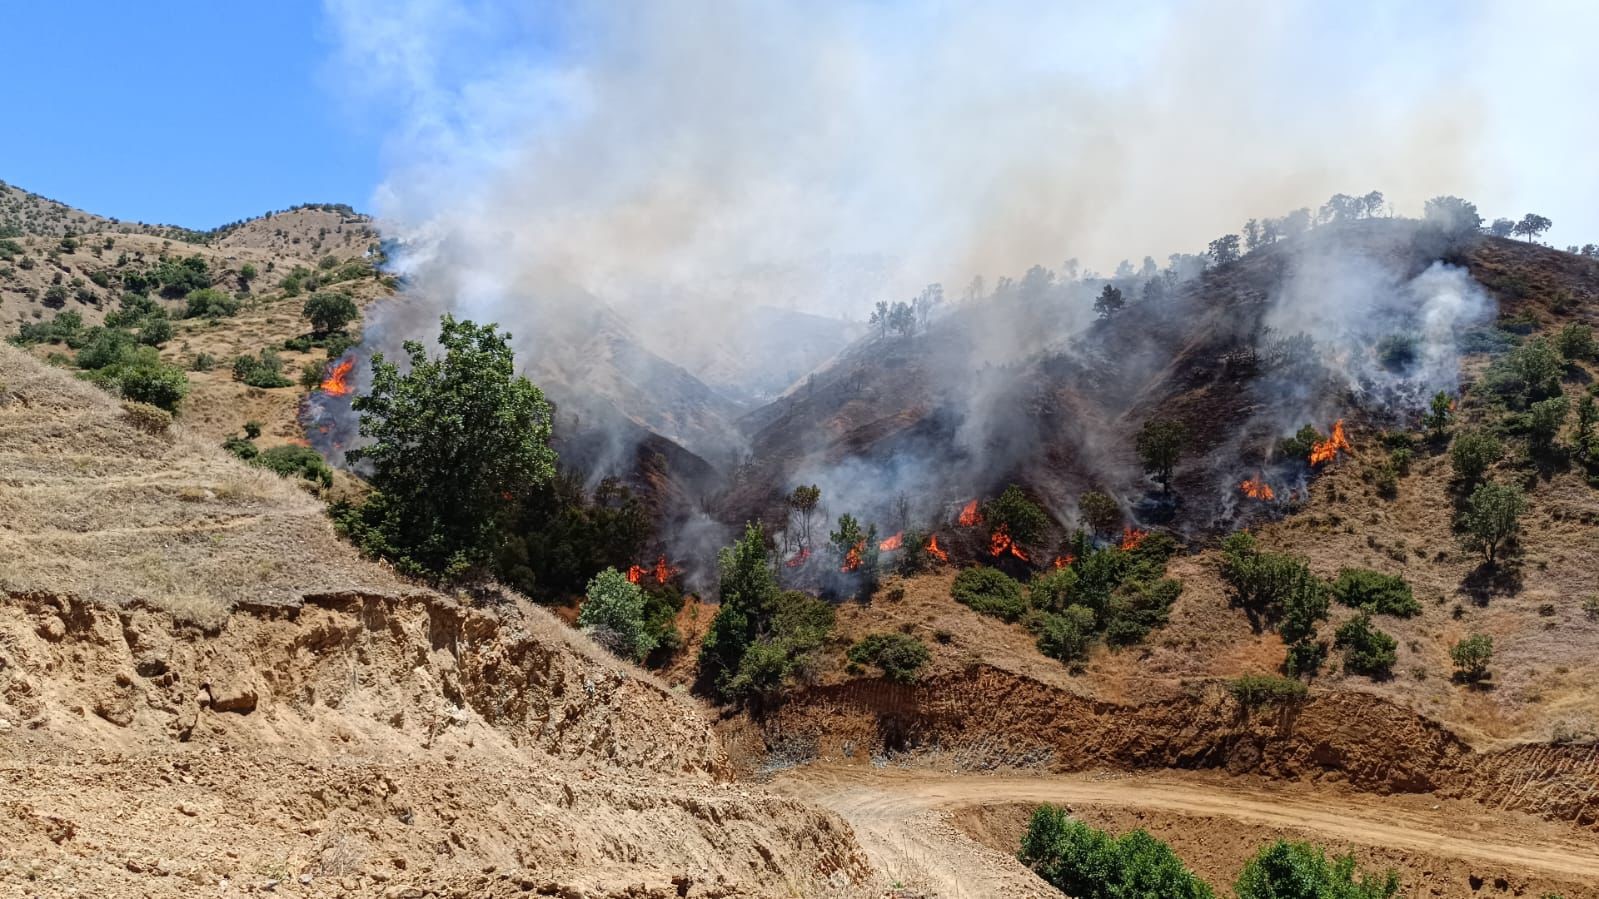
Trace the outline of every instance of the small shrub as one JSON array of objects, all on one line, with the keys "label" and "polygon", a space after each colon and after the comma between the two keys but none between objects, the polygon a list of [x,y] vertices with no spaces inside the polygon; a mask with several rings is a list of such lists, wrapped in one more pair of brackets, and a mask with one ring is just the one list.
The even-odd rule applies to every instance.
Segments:
[{"label": "small shrub", "polygon": [[214,319],[233,316],[238,312],[240,305],[238,300],[217,289],[209,287],[189,292],[186,297],[186,306],[184,314],[185,318],[198,318],[202,317]]},{"label": "small shrub", "polygon": [[952,597],[977,612],[998,617],[1008,622],[1015,622],[1026,610],[1021,584],[997,569],[981,566],[964,569],[956,578],[952,586]]},{"label": "small shrub", "polygon": [[283,375],[281,359],[272,348],[263,348],[256,357],[241,355],[235,359],[232,370],[233,378],[249,386],[268,389],[291,386],[293,382]]},{"label": "small shrub", "polygon": [[899,633],[874,633],[860,640],[848,650],[847,657],[852,662],[863,665],[871,665],[881,669],[887,679],[901,683],[914,682],[931,657],[926,645],[914,637]]},{"label": "small shrub", "polygon": [[247,438],[254,440],[259,438],[262,432],[262,426],[261,422],[254,420],[248,420],[243,426],[243,430]]},{"label": "small shrub", "polygon": [[1490,466],[1502,456],[1503,449],[1498,440],[1484,432],[1475,430],[1462,432],[1456,436],[1450,450],[1451,462],[1456,478],[1469,486],[1480,480]]},{"label": "small shrub", "polygon": [[1450,649],[1450,656],[1455,668],[1456,677],[1467,682],[1477,682],[1485,677],[1493,654],[1493,642],[1490,636],[1482,634],[1473,634],[1453,644]]},{"label": "small shrub", "polygon": [[1556,346],[1562,357],[1569,362],[1592,360],[1596,353],[1596,345],[1592,327],[1585,324],[1573,322],[1563,327],[1556,339]]},{"label": "small shrub", "polygon": [[1293,702],[1303,698],[1308,691],[1303,683],[1295,679],[1273,675],[1244,675],[1229,682],[1228,690],[1243,706],[1250,707]]},{"label": "small shrub", "polygon": [[1377,678],[1388,677],[1397,658],[1396,652],[1397,644],[1393,637],[1373,627],[1368,613],[1363,612],[1338,628],[1335,637],[1335,646],[1344,650],[1344,666],[1346,671]]},{"label": "small shrub", "polygon": [[114,376],[120,386],[122,396],[135,402],[148,404],[172,412],[190,390],[187,377],[180,368],[152,359],[145,358],[134,364],[119,367]]},{"label": "small shrub", "polygon": [[255,464],[285,477],[299,477],[325,488],[332,485],[333,471],[317,452],[309,447],[293,445],[286,445],[271,448],[262,452],[253,460]]},{"label": "small shrub", "polygon": [[1333,597],[1339,604],[1377,614],[1411,617],[1421,612],[1421,607],[1408,583],[1400,577],[1360,568],[1346,568],[1341,570],[1331,589]]},{"label": "small shrub", "polygon": [[1037,623],[1037,647],[1042,654],[1070,665],[1081,661],[1086,657],[1095,635],[1095,616],[1091,610],[1079,605],[1071,605],[1059,613],[1044,613]]},{"label": "small shrub", "polygon": [[171,413],[157,406],[145,403],[132,401],[123,401],[122,406],[124,419],[140,430],[151,434],[160,435],[168,433],[173,420]]},{"label": "small shrub", "polygon": [[1305,638],[1289,644],[1284,665],[1285,672],[1292,677],[1313,677],[1318,673],[1326,657],[1327,648],[1325,643],[1311,638]]}]

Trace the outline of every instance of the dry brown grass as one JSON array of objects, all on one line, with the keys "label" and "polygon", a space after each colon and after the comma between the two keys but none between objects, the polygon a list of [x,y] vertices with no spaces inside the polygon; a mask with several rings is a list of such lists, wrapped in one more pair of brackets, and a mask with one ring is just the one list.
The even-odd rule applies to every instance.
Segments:
[{"label": "dry brown grass", "polygon": [[197,622],[213,622],[233,604],[291,602],[305,593],[346,589],[391,590],[403,586],[387,569],[364,561],[336,537],[320,503],[272,473],[242,464],[179,423],[168,433],[152,433],[135,426],[112,397],[62,371],[45,367],[14,348],[0,345],[0,519],[0,584],[6,591],[68,593],[96,601],[122,603],[136,600],[167,608]]}]

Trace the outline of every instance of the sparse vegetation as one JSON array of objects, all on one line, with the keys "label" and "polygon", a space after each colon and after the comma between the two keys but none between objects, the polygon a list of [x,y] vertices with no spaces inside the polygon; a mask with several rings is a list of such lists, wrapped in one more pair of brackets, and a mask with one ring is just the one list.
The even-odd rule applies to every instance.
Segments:
[{"label": "sparse vegetation", "polygon": [[1289,648],[1286,668],[1289,675],[1314,674],[1325,654],[1325,645],[1316,640],[1316,624],[1327,617],[1329,586],[1311,572],[1304,561],[1290,555],[1262,552],[1248,532],[1237,532],[1224,540],[1220,572],[1231,589],[1231,602],[1247,611],[1255,627],[1273,623]]}]

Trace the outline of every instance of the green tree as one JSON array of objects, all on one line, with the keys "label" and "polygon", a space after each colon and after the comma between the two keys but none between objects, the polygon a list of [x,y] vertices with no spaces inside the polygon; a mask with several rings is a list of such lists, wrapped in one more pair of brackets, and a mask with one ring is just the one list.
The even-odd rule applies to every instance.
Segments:
[{"label": "green tree", "polygon": [[1548,339],[1539,337],[1525,343],[1513,351],[1508,358],[1509,365],[1519,377],[1529,398],[1535,399],[1556,395],[1561,392],[1560,381],[1566,364],[1560,353]]},{"label": "green tree", "polygon": [[1262,849],[1245,865],[1234,886],[1237,899],[1389,899],[1397,894],[1400,886],[1397,874],[1390,870],[1381,875],[1358,872],[1354,857],[1350,855],[1329,859],[1321,848],[1304,843],[1279,840]]},{"label": "green tree", "polygon": [[1495,565],[1503,548],[1519,533],[1520,519],[1525,510],[1525,497],[1521,489],[1513,485],[1490,484],[1480,485],[1471,495],[1462,522],[1465,532],[1462,539],[1467,548],[1482,552],[1489,566]]},{"label": "green tree", "polygon": [[1240,259],[1240,237],[1235,234],[1228,234],[1209,242],[1207,254],[1217,266],[1225,265]]},{"label": "green tree", "polygon": [[1397,658],[1397,641],[1391,636],[1372,626],[1369,613],[1363,612],[1341,625],[1336,632],[1334,646],[1344,650],[1344,666],[1347,671],[1376,678],[1388,677]]},{"label": "green tree", "polygon": [[420,342],[404,343],[410,369],[404,373],[380,353],[372,356],[372,389],[352,404],[361,417],[360,432],[371,443],[346,454],[350,461],[370,466],[374,493],[347,523],[367,551],[393,559],[403,570],[443,577],[460,576],[489,560],[501,539],[500,523],[517,496],[549,482],[555,473],[555,452],[550,448],[551,410],[538,388],[516,373],[508,334],[446,315],[441,321],[440,357],[430,358]]},{"label": "green tree", "polygon": [[1439,196],[1426,201],[1424,208],[1424,221],[1451,236],[1465,235],[1476,232],[1481,226],[1482,220],[1474,204],[1459,198],[1450,196]]},{"label": "green tree", "polygon": [[836,561],[846,570],[857,571],[869,576],[876,571],[879,555],[875,524],[865,530],[850,513],[843,513],[838,520],[838,530],[829,533],[829,543]]},{"label": "green tree", "polygon": [[984,504],[982,512],[984,521],[989,525],[991,532],[1003,529],[1015,542],[1022,544],[1031,544],[1041,539],[1049,523],[1048,517],[1038,505],[1028,498],[1025,492],[1015,484],[1009,486],[996,498]]},{"label": "green tree", "polygon": [[871,665],[880,668],[887,679],[902,683],[914,682],[931,657],[929,651],[921,641],[909,635],[900,633],[874,633],[860,640],[848,650],[847,657],[852,662],[863,665]]},{"label": "green tree", "polygon": [[606,567],[589,582],[578,620],[579,626],[599,643],[618,655],[640,662],[655,648],[657,640],[647,627],[645,594],[640,587],[615,568]]},{"label": "green tree", "polygon": [[1501,457],[1503,449],[1499,441],[1490,434],[1479,430],[1459,432],[1450,448],[1451,462],[1456,478],[1468,487],[1481,479],[1489,467]]},{"label": "green tree", "polygon": [[314,294],[306,300],[302,310],[302,315],[311,322],[315,333],[324,335],[343,330],[359,313],[351,297],[343,292],[321,291]]},{"label": "green tree", "polygon": [[212,319],[232,316],[237,313],[240,306],[239,301],[215,288],[208,287],[191,291],[186,296],[185,318],[207,317]]},{"label": "green tree", "polygon": [[1071,819],[1065,810],[1046,804],[1034,811],[1017,857],[1048,883],[1075,899],[1213,899],[1213,890],[1184,866],[1169,846],[1139,829],[1118,837]]},{"label": "green tree", "polygon": [[821,495],[820,487],[813,485],[795,487],[786,500],[791,513],[799,518],[799,536],[800,546],[806,549],[812,548],[811,523],[820,501]]},{"label": "green tree", "polygon": [[1423,424],[1435,440],[1440,440],[1444,437],[1453,418],[1454,408],[1454,401],[1446,392],[1440,391],[1434,395],[1431,401],[1429,411],[1423,418]]},{"label": "green tree", "polygon": [[1535,453],[1546,453],[1554,447],[1555,440],[1563,426],[1569,410],[1569,402],[1565,396],[1556,396],[1532,404],[1529,409],[1528,424],[1528,433],[1530,448]]},{"label": "green tree", "polygon": [[1120,506],[1113,497],[1103,491],[1091,490],[1080,495],[1078,503],[1079,511],[1084,521],[1093,532],[1100,534],[1112,532],[1121,524],[1122,518]]},{"label": "green tree", "polygon": [[1151,419],[1145,423],[1137,435],[1135,446],[1146,471],[1155,477],[1162,487],[1163,492],[1170,493],[1170,481],[1173,470],[1180,459],[1187,440],[1187,429],[1181,422],[1167,419]]},{"label": "green tree", "polygon": [[171,322],[163,315],[152,315],[142,320],[137,337],[139,343],[155,347],[159,347],[171,340],[174,334],[174,328]]},{"label": "green tree", "polygon": [[1574,438],[1574,443],[1579,457],[1586,461],[1591,461],[1599,456],[1599,446],[1595,439],[1595,426],[1599,421],[1599,406],[1592,395],[1586,393],[1578,400]]},{"label": "green tree", "polygon": [[1594,358],[1596,354],[1596,346],[1593,329],[1585,324],[1573,322],[1564,326],[1556,338],[1556,346],[1563,358],[1569,362],[1587,361]]},{"label": "green tree", "polygon": [[1076,663],[1086,658],[1095,636],[1096,616],[1092,610],[1081,605],[1067,605],[1060,613],[1044,613],[1035,629],[1037,633],[1037,647],[1041,653],[1069,665]]},{"label": "green tree", "polygon": [[774,613],[779,590],[767,553],[764,531],[758,524],[749,524],[741,539],[721,551],[718,558],[720,574],[719,594],[720,606],[703,641],[699,658],[701,676],[724,698],[730,698],[730,688],[752,643],[767,631]]},{"label": "green tree", "polygon": [[1094,310],[1101,319],[1110,319],[1122,310],[1127,305],[1122,291],[1110,284],[1106,284],[1094,302]]},{"label": "green tree", "polygon": [[1473,634],[1453,644],[1450,649],[1450,656],[1455,668],[1457,677],[1468,682],[1480,681],[1486,676],[1493,653],[1493,642],[1491,636],[1483,634]]},{"label": "green tree", "polygon": [[998,569],[982,566],[976,566],[962,570],[956,577],[951,588],[953,598],[977,612],[996,616],[1008,621],[1016,621],[1027,609],[1020,584]]},{"label": "green tree", "polygon": [[122,396],[132,401],[152,405],[170,412],[174,411],[189,390],[189,383],[182,369],[153,358],[145,358],[121,369],[115,376],[120,388]]},{"label": "green tree", "polygon": [[1528,213],[1513,227],[1513,234],[1520,236],[1525,236],[1530,243],[1536,237],[1549,230],[1552,226],[1551,220],[1538,214]]},{"label": "green tree", "polygon": [[1421,607],[1408,583],[1403,578],[1361,568],[1344,568],[1331,586],[1333,597],[1340,604],[1375,614],[1393,615],[1399,617],[1411,617],[1421,612]]}]

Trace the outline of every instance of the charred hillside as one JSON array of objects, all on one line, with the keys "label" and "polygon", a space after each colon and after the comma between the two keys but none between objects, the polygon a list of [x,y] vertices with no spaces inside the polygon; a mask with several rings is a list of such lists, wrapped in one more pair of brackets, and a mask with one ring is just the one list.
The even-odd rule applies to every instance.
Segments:
[{"label": "charred hillside", "polygon": [[[1496,304],[1517,315],[1522,296],[1559,294],[1581,303],[1596,296],[1595,261],[1511,240],[1473,235],[1455,239],[1410,220],[1368,219],[1324,227],[1263,248],[1162,289],[1135,278],[1058,282],[1035,273],[959,305],[910,337],[871,335],[777,401],[742,418],[751,454],[719,509],[729,522],[772,516],[782,495],[797,483],[818,483],[872,520],[890,522],[907,499],[920,523],[941,521],[970,496],[991,496],[1010,481],[1027,486],[1063,524],[1076,522],[1075,497],[1088,488],[1111,492],[1131,521],[1202,533],[1272,509],[1239,508],[1241,480],[1259,479],[1283,502],[1300,492],[1312,471],[1304,458],[1283,456],[1280,442],[1308,424],[1325,433],[1341,417],[1378,427],[1416,419],[1433,392],[1455,388],[1461,354],[1489,345],[1474,339],[1492,328]],[[1187,447],[1167,497],[1139,467],[1133,437],[1151,419],[1175,419],[1188,431]],[[1096,318],[1092,300],[1107,284],[1134,298],[1117,314]]]}]

